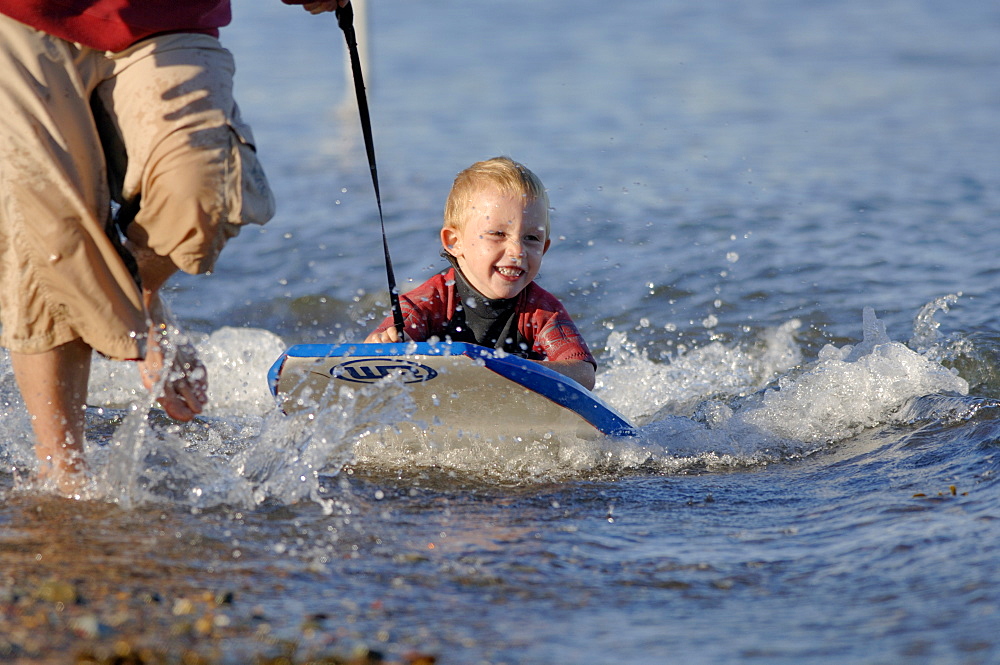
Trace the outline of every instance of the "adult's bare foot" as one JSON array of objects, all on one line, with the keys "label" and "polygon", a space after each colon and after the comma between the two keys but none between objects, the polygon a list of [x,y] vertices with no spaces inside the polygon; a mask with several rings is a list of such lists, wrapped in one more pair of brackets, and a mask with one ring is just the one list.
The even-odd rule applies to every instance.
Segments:
[{"label": "adult's bare foot", "polygon": [[68,459],[58,460],[50,458],[39,461],[37,480],[44,486],[49,486],[63,496],[69,498],[79,498],[87,485],[88,479],[82,459],[77,456],[70,455]]},{"label": "adult's bare foot", "polygon": [[191,344],[181,339],[182,333],[176,328],[163,325],[153,325],[150,330],[146,356],[139,364],[140,374],[144,385],[149,391],[162,390],[158,402],[169,416],[179,421],[189,421],[202,411],[207,401],[207,372]]},{"label": "adult's bare foot", "polygon": [[85,427],[85,408],[92,350],[82,339],[78,338],[47,351],[30,354],[11,352],[10,356],[14,374],[31,418],[32,428],[35,434],[35,452],[38,460],[37,477],[40,482],[67,496],[74,496],[86,483],[84,455]]}]

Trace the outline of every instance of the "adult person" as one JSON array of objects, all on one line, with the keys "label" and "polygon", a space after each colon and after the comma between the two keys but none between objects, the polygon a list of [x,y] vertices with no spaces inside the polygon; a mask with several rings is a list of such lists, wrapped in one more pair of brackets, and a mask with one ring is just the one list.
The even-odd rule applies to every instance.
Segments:
[{"label": "adult person", "polygon": [[[231,19],[230,0],[0,0],[0,231],[0,343],[9,350],[13,371],[33,424],[39,479],[70,495],[84,483],[84,414],[92,351],[116,360],[137,360],[145,387],[162,391],[158,401],[169,416],[186,422],[202,411],[207,399],[207,376],[191,347],[176,343],[179,336],[160,302],[159,289],[178,269],[193,274],[209,272],[226,241],[248,223],[265,224],[274,214],[273,198],[255,153],[252,136],[232,97],[234,67],[231,54],[218,43],[218,30]],[[346,5],[349,0],[285,1],[318,15]]]}]

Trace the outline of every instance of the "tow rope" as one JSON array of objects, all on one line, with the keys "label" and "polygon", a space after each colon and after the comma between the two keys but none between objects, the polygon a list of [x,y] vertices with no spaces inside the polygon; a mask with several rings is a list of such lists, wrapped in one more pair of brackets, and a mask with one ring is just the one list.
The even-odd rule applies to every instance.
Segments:
[{"label": "tow rope", "polygon": [[344,34],[349,53],[362,130],[377,204],[379,214],[388,285],[394,325],[402,342],[404,333],[404,323],[386,235],[379,188],[370,117],[353,19],[354,15],[352,6],[349,2],[346,6],[337,8],[335,12],[339,26]]}]

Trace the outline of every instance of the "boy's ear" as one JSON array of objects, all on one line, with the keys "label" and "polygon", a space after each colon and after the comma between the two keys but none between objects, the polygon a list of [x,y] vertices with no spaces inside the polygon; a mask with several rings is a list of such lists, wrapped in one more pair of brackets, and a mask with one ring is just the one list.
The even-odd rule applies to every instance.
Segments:
[{"label": "boy's ear", "polygon": [[545,242],[543,249],[543,255],[547,252],[549,248],[551,243],[551,239],[547,236]]},{"label": "boy's ear", "polygon": [[458,242],[458,234],[455,229],[448,227],[443,227],[441,231],[441,238],[442,244],[446,251],[454,256],[458,256],[455,253],[455,246]]}]

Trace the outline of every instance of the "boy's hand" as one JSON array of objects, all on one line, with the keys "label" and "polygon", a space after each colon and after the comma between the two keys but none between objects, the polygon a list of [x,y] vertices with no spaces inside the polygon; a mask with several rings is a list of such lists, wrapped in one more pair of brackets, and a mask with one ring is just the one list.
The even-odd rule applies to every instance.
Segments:
[{"label": "boy's hand", "polygon": [[337,8],[346,6],[350,0],[283,0],[284,4],[302,5],[304,9],[314,15],[327,12],[334,12]]},{"label": "boy's hand", "polygon": [[392,326],[383,331],[371,333],[365,340],[365,343],[398,343],[401,341],[399,337],[398,332],[394,326]]}]

